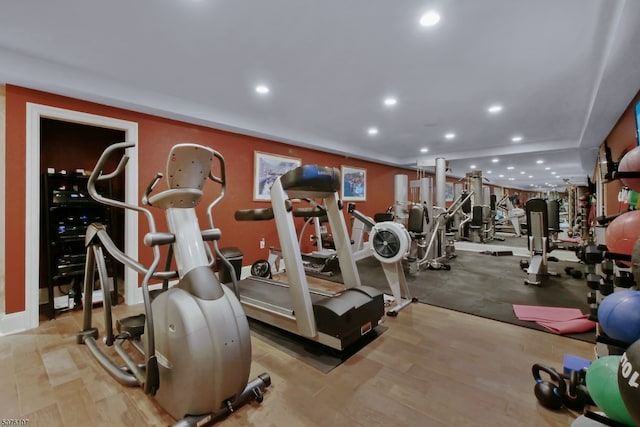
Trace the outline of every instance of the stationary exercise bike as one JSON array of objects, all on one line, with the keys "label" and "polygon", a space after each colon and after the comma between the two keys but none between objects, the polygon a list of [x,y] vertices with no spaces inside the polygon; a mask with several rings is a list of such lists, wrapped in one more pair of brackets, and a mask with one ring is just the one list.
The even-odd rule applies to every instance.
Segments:
[{"label": "stationary exercise bike", "polygon": [[[158,173],[147,188],[142,199],[143,204],[165,210],[169,232],[157,232],[153,215],[144,207],[104,197],[95,189],[98,182],[112,180],[124,171],[128,158],[125,150],[134,145],[126,142],[109,146],[102,154],[88,181],[88,193],[97,201],[107,205],[141,212],[147,220],[149,228],[143,242],[153,250],[153,261],[148,268],[118,249],[102,224],[91,224],[86,233],[87,250],[84,283],[84,312],[83,329],[77,336],[78,344],[85,344],[97,361],[119,382],[128,386],[140,386],[149,394],[173,417],[182,421],[175,425],[186,426],[205,425],[251,399],[262,401],[264,389],[270,385],[270,376],[264,373],[248,383],[251,363],[251,344],[247,319],[234,292],[219,282],[212,269],[214,258],[207,242],[214,242],[222,236],[219,229],[200,230],[195,209],[203,194],[202,187],[208,178],[221,186],[220,194],[210,205],[214,206],[224,197],[225,181],[224,158],[211,148],[193,144],[178,144],[172,148],[167,161],[167,180],[169,189],[154,195],[150,194],[163,175]],[[142,286],[145,314],[117,320],[118,334],[113,333],[111,304],[104,250],[116,260],[143,275]],[[98,330],[92,324],[93,291],[97,287],[96,272],[104,294],[105,331],[104,344],[114,347],[124,366],[109,357],[98,343]],[[167,251],[167,270],[174,258],[177,271],[158,271],[161,245],[171,245]],[[124,151],[116,169],[110,173],[102,172],[112,153]],[[161,290],[149,291],[151,279],[164,282]],[[168,281],[177,278],[179,283],[169,288]],[[137,351],[137,357],[130,355],[126,348]],[[219,169],[219,177],[212,173],[212,167]]]}]

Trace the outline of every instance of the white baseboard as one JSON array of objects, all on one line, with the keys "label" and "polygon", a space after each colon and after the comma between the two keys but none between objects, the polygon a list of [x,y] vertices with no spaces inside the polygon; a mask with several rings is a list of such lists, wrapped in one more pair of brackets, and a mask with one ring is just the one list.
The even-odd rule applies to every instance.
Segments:
[{"label": "white baseboard", "polygon": [[37,325],[29,325],[29,317],[26,311],[14,313],[8,314],[0,313],[0,336],[4,336],[21,332],[37,327]]}]

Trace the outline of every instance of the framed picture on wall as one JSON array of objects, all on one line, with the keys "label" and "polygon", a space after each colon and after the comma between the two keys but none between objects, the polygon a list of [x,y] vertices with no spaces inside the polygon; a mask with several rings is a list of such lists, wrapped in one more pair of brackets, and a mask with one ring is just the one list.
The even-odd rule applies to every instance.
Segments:
[{"label": "framed picture on wall", "polygon": [[270,193],[271,187],[277,178],[287,172],[301,165],[301,159],[259,152],[254,152],[254,174],[253,197],[254,201],[271,201]]},{"label": "framed picture on wall", "polygon": [[454,183],[450,182],[446,182],[445,185],[445,202],[449,202],[454,200]]},{"label": "framed picture on wall", "polygon": [[342,182],[341,186],[342,190],[342,199],[346,201],[366,201],[366,169],[347,166],[341,166],[341,178]]},{"label": "framed picture on wall", "polygon": [[457,184],[454,184],[454,198],[456,198],[462,194],[463,190],[463,185],[459,183],[455,183]]}]

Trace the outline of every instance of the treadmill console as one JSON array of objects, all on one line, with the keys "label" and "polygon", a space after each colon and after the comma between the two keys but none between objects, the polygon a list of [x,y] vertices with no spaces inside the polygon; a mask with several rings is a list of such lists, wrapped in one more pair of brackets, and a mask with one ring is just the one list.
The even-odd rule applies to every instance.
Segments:
[{"label": "treadmill console", "polygon": [[337,192],[340,188],[340,173],[337,168],[314,165],[303,165],[292,170],[284,174],[280,179],[284,190],[289,191],[317,193],[330,193]]}]

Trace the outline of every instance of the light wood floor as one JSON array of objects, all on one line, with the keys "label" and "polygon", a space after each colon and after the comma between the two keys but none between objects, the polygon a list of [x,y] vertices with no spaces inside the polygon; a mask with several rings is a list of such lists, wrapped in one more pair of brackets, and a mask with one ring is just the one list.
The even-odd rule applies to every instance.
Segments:
[{"label": "light wood floor", "polygon": [[[563,337],[454,312],[422,304],[415,304],[400,313],[397,318],[385,318],[386,332],[357,354],[328,374],[324,374],[253,337],[253,360],[252,377],[266,371],[272,376],[272,385],[266,393],[263,403],[247,405],[217,424],[221,426],[305,426],[358,427],[395,426],[569,426],[574,416],[567,412],[552,412],[539,406],[533,394],[532,364],[538,361],[561,369],[563,354],[593,359],[593,345]],[[29,419],[28,426],[99,426],[168,425],[174,421],[139,388],[127,388],[116,383],[90,356],[87,349],[75,343],[75,334],[80,328],[80,312],[62,314],[56,320],[42,321],[38,329],[0,338],[0,418]],[[141,308],[116,306],[117,315],[134,314]]]}]

